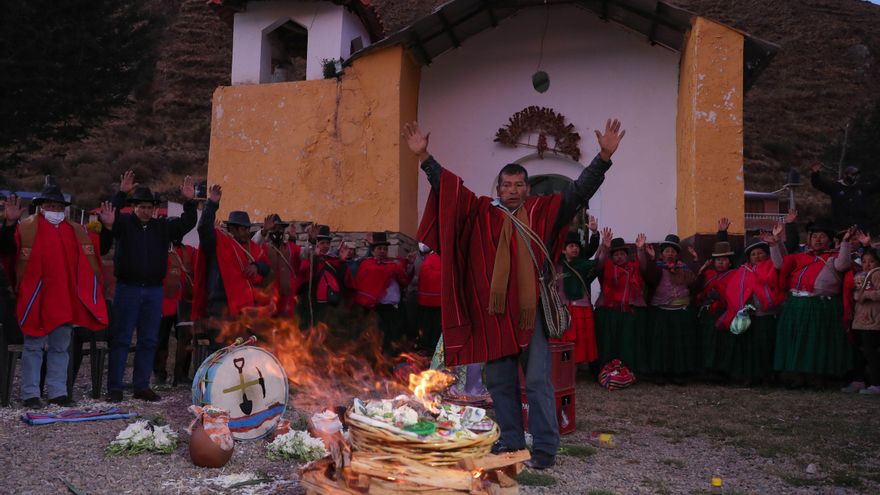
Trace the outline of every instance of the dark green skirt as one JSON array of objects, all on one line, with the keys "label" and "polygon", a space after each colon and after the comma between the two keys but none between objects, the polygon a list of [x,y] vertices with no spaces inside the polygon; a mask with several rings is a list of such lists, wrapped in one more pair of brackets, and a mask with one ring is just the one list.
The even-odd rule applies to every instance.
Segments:
[{"label": "dark green skirt", "polygon": [[717,370],[728,348],[728,340],[729,332],[720,329],[716,326],[719,316],[713,313],[708,310],[704,310],[700,315],[699,320],[699,331],[701,338],[701,359],[703,368],[707,370]]},{"label": "dark green skirt", "polygon": [[720,353],[717,363],[717,369],[726,373],[731,376],[755,381],[769,378],[773,370],[774,349],[776,337],[777,320],[775,315],[765,315],[761,316],[751,316],[751,324],[743,334],[735,335],[727,331],[725,339],[726,347],[725,352]]},{"label": "dark green skirt", "polygon": [[852,350],[844,333],[842,301],[840,297],[827,298],[823,297],[797,297],[791,296],[785,301],[777,326],[774,359],[774,368],[779,371],[807,373],[821,375],[841,376],[852,367]]},{"label": "dark green skirt", "polygon": [[650,365],[653,372],[664,374],[681,374],[695,372],[700,368],[700,336],[695,315],[692,310],[666,310],[653,307],[649,309],[649,331]]},{"label": "dark green skirt", "polygon": [[620,359],[631,371],[640,372],[647,370],[649,365],[647,334],[647,320],[645,308],[632,308],[632,312],[626,312],[605,308],[599,308],[595,310],[595,328],[599,357],[600,366],[615,358]]}]

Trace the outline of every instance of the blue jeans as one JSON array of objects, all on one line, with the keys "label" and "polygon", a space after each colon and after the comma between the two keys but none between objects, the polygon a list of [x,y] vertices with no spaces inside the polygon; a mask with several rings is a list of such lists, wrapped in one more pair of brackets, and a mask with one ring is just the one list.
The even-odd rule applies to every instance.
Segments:
[{"label": "blue jeans", "polygon": [[144,287],[121,284],[117,284],[115,296],[113,303],[110,330],[110,352],[108,386],[110,391],[123,391],[123,379],[129,349],[135,326],[138,330],[138,335],[134,362],[133,387],[135,391],[148,389],[158,340],[159,326],[162,314],[163,287]]},{"label": "blue jeans", "polygon": [[43,359],[43,347],[48,345],[46,382],[47,396],[51,399],[67,395],[67,380],[69,357],[69,351],[72,330],[70,325],[61,325],[46,336],[36,337],[24,336],[24,341],[22,357],[22,371],[21,394],[22,400],[40,397],[40,378]]},{"label": "blue jeans", "polygon": [[[551,356],[550,347],[543,326],[543,311],[539,311],[534,331],[528,347],[523,352],[525,360],[525,386],[529,407],[528,422],[529,430],[533,437],[533,451],[555,456],[559,445],[559,436],[554,389],[551,376]],[[501,432],[500,440],[507,448],[522,449],[526,448],[522,418],[522,407],[520,395],[518,370],[519,356],[507,356],[486,364],[486,386],[493,400],[496,416]]]}]

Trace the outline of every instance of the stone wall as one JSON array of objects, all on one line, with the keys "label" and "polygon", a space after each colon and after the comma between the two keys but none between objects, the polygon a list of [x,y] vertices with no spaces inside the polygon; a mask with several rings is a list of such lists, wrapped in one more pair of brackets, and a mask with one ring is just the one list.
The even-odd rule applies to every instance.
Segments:
[{"label": "stone wall", "polygon": [[[368,239],[371,232],[355,231],[342,231],[340,232],[332,232],[331,249],[336,250],[344,242],[349,243],[349,246],[355,248],[355,254],[352,258],[359,258],[368,256],[368,252],[369,244]],[[418,242],[411,237],[403,233],[397,232],[387,232],[389,243],[389,257],[405,257],[408,253],[417,249]],[[309,222],[293,221],[296,231],[296,243],[303,247],[308,245],[308,235],[305,230]]]}]

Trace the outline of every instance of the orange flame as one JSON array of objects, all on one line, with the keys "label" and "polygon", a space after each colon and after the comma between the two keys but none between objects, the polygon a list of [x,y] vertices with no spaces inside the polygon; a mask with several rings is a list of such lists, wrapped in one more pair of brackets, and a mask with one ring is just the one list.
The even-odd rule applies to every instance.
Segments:
[{"label": "orange flame", "polygon": [[440,398],[435,394],[448,388],[456,379],[452,376],[439,370],[427,370],[417,374],[409,374],[409,390],[422,404],[425,408],[434,413],[439,413]]},{"label": "orange flame", "polygon": [[[253,334],[258,336],[257,345],[273,353],[282,364],[288,376],[293,406],[304,411],[317,412],[349,404],[352,398],[392,397],[408,391],[393,375],[394,363],[382,354],[382,338],[373,321],[358,310],[340,310],[330,327],[324,324],[308,329],[301,329],[295,320],[268,318],[265,311],[254,311],[236,320],[221,323],[218,341],[227,344],[233,342],[236,338]],[[412,362],[413,358],[405,354],[404,358]]]}]

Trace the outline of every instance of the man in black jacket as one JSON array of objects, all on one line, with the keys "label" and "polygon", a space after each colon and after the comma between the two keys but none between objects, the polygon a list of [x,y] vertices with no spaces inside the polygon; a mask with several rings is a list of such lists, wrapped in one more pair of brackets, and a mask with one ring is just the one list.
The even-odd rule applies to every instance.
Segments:
[{"label": "man in black jacket", "polygon": [[[163,297],[163,283],[167,268],[168,246],[171,240],[181,238],[196,225],[197,215],[192,179],[187,175],[180,190],[185,199],[183,214],[180,218],[154,218],[153,214],[157,201],[149,188],[135,184],[133,171],[127,171],[122,175],[119,190],[111,204],[106,202],[102,205],[101,218],[103,225],[101,236],[102,253],[108,251],[111,244],[116,241],[114,260],[117,283],[111,319],[111,342],[108,385],[111,401],[122,401],[123,377],[127,356],[134,328],[139,329],[134,363],[133,386],[135,398],[150,401],[161,399],[149,386],[157,344]],[[120,212],[127,202],[133,206],[133,213],[125,214]]]},{"label": "man in black jacket", "polygon": [[844,230],[855,224],[864,232],[873,232],[875,215],[871,214],[871,196],[880,193],[880,181],[868,182],[860,179],[860,172],[857,167],[849,166],[844,169],[843,177],[838,181],[832,182],[821,174],[822,164],[817,162],[811,166],[811,182],[814,188],[830,196],[832,207],[832,219],[835,229]]}]

